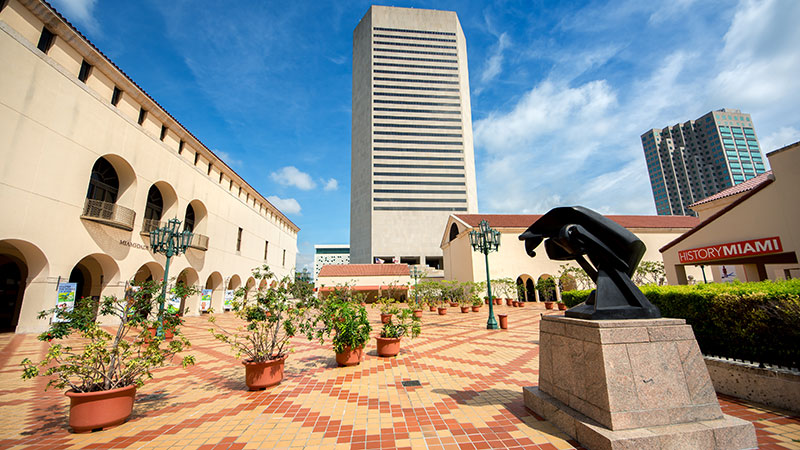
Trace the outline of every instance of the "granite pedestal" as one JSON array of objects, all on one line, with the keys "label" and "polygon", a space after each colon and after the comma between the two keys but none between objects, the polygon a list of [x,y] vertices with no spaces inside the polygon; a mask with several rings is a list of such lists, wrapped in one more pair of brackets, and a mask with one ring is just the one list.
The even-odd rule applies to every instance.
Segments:
[{"label": "granite pedestal", "polygon": [[523,388],[525,405],[591,450],[620,449],[744,449],[757,447],[754,428],[751,423],[722,413],[703,358],[690,326],[682,319],[587,320],[554,316],[543,316],[540,330],[539,386]]}]

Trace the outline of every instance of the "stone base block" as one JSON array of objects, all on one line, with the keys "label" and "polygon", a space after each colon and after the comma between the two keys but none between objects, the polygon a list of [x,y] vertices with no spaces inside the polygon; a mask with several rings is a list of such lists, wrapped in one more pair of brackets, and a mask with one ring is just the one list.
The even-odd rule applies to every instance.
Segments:
[{"label": "stone base block", "polygon": [[756,449],[757,445],[754,427],[750,422],[723,414],[721,418],[673,425],[655,426],[612,431],[535,387],[524,387],[523,392],[525,405],[590,450],[638,450],[643,449],[666,450],[688,450],[693,449],[712,450]]}]

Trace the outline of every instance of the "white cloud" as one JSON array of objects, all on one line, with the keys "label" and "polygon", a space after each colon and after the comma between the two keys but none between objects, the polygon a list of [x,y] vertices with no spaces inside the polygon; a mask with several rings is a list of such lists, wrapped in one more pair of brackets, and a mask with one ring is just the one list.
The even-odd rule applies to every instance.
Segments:
[{"label": "white cloud", "polygon": [[276,196],[268,196],[266,199],[282,212],[285,214],[300,214],[301,208],[300,204],[293,198],[282,199]]},{"label": "white cloud", "polygon": [[334,178],[330,178],[329,180],[325,181],[323,179],[324,185],[324,190],[327,191],[334,191],[338,189],[338,181]]},{"label": "white cloud", "polygon": [[294,186],[302,190],[310,190],[315,188],[316,184],[312,179],[310,175],[297,169],[295,166],[286,166],[276,172],[270,173],[270,178],[274,181],[285,186]]},{"label": "white cloud", "polygon": [[239,167],[242,165],[242,161],[231,156],[230,153],[217,149],[212,149],[213,153],[217,155],[224,163],[231,167]]},{"label": "white cloud", "polygon": [[481,82],[486,83],[490,81],[500,74],[504,57],[503,53],[505,49],[509,47],[510,43],[510,39],[506,33],[502,33],[498,38],[498,41],[491,56],[487,60],[483,73],[481,75]]},{"label": "white cloud", "polygon": [[783,127],[766,136],[759,137],[759,139],[763,153],[767,153],[781,148],[794,143],[800,141],[800,130],[793,127]]},{"label": "white cloud", "polygon": [[53,0],[54,6],[71,22],[82,26],[90,34],[98,34],[100,30],[99,24],[93,14],[93,11],[97,0]]}]

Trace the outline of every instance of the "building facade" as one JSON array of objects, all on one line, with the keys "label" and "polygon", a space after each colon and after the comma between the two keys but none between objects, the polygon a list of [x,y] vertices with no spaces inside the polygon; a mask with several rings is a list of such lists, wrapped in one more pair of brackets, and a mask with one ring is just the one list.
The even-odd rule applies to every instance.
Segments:
[{"label": "building facade", "polygon": [[314,268],[314,278],[316,279],[319,275],[321,268],[326,265],[338,265],[349,264],[350,260],[350,246],[343,244],[341,245],[315,245]]},{"label": "building facade", "polygon": [[[149,231],[176,217],[195,235],[186,254],[172,258],[169,277],[207,290],[211,305],[220,311],[226,290],[254,286],[251,269],[266,263],[280,276],[294,274],[298,227],[188,131],[52,7],[38,0],[9,0],[0,3],[0,60],[5,63],[0,75],[0,200],[4,210],[0,223],[0,318],[2,331],[31,332],[45,330],[49,319],[37,319],[38,312],[55,306],[60,285],[75,283],[75,299],[123,294],[130,282],[164,278],[165,257],[149,250]],[[184,300],[190,314],[199,314],[200,295]]]},{"label": "building facade", "polygon": [[742,282],[786,279],[800,277],[800,265],[797,258],[800,253],[800,208],[797,203],[800,185],[800,141],[767,154],[772,170],[693,205],[699,213],[700,224],[661,248],[667,276],[671,284],[684,284],[688,283],[687,268],[703,264],[709,272],[708,277],[717,282],[738,280]]},{"label": "building facade", "polygon": [[[526,254],[524,243],[517,238],[542,215],[483,214],[459,214],[450,216],[440,243],[445,259],[445,279],[450,280],[480,282],[486,280],[486,266],[484,254],[474,251],[470,243],[469,232],[478,229],[481,221],[486,220],[490,226],[501,233],[501,241],[498,251],[490,253],[488,257],[491,279],[509,278],[524,287],[525,301],[539,300],[539,293],[536,287],[544,279],[559,276],[562,264],[578,267],[577,263],[551,260],[542,248],[533,259]],[[634,233],[645,245],[647,249],[641,261],[662,262],[662,257],[658,249],[701,222],[694,216],[660,216],[608,215],[607,217]],[[687,274],[702,282],[702,273],[699,267],[689,267]],[[553,299],[560,298],[560,289],[556,283]]]},{"label": "building facade", "polygon": [[698,119],[660,129],[651,129],[642,135],[641,139],[649,173],[656,208],[658,215],[694,215],[691,204],[752,178],[766,171],[760,147],[750,115],[735,109],[720,109],[706,114]]},{"label": "building facade", "polygon": [[440,270],[443,263],[439,242],[441,228],[452,212],[477,213],[477,204],[466,43],[457,15],[453,12],[377,6],[372,6],[354,30],[353,47],[353,71],[350,246],[352,263],[372,263],[376,258],[410,264],[424,264]]}]

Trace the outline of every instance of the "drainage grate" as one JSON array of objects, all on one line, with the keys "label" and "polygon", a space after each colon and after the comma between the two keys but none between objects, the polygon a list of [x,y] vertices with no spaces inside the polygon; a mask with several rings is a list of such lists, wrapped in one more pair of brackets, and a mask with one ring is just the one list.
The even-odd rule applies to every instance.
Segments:
[{"label": "drainage grate", "polygon": [[404,387],[417,386],[421,386],[421,384],[419,380],[405,380],[407,381],[402,381],[401,383]]}]

